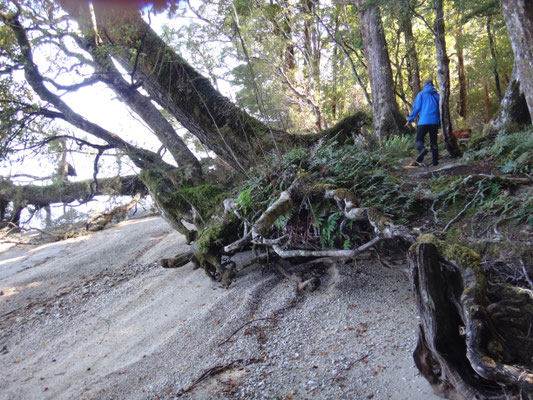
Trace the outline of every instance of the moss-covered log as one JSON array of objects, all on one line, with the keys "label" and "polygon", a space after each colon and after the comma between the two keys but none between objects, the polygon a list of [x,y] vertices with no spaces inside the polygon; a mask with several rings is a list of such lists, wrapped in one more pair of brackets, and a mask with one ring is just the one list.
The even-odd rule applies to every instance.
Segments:
[{"label": "moss-covered log", "polygon": [[529,290],[502,284],[492,284],[487,281],[480,264],[480,258],[475,252],[460,246],[447,244],[430,235],[423,235],[409,251],[409,261],[417,304],[421,319],[418,345],[414,353],[415,363],[422,374],[430,383],[437,394],[448,399],[479,399],[512,398],[533,398],[533,338],[532,334],[533,318],[533,293]]}]

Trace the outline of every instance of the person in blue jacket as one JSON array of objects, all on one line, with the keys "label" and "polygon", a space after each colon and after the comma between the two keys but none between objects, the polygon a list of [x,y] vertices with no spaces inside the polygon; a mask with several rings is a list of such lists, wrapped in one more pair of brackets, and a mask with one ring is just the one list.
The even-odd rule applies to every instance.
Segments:
[{"label": "person in blue jacket", "polygon": [[430,146],[432,153],[432,159],[433,165],[438,165],[438,157],[437,134],[440,122],[439,101],[439,95],[433,84],[431,79],[424,80],[424,87],[422,91],[418,93],[414,103],[413,109],[405,126],[409,125],[419,114],[419,119],[416,134],[416,146],[419,151],[419,154],[416,160],[420,164],[423,160],[428,151],[424,144],[425,135],[429,132],[430,142]]}]

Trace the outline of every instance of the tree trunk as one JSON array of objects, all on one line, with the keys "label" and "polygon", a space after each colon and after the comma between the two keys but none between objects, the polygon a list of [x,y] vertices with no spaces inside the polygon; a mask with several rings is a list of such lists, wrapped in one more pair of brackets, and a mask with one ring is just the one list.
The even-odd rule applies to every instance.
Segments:
[{"label": "tree trunk", "polygon": [[503,9],[507,27],[511,41],[517,70],[518,79],[520,82],[520,87],[525,96],[531,118],[533,119],[533,3],[529,0],[502,0]]},{"label": "tree trunk", "polygon": [[371,86],[372,94],[372,108],[376,135],[380,139],[392,134],[397,134],[399,131],[399,125],[403,125],[405,121],[398,108],[393,89],[394,86],[390,61],[383,29],[379,7],[375,5],[370,5],[364,0],[356,0],[355,3],[359,17],[364,49]]},{"label": "tree trunk", "polygon": [[103,178],[98,180],[98,187],[96,191],[94,189],[94,181],[90,180],[73,182],[64,181],[45,186],[29,185],[16,185],[7,180],[2,180],[0,187],[0,201],[7,203],[20,199],[24,201],[24,206],[32,205],[39,208],[55,203],[59,203],[68,204],[75,201],[85,201],[92,195],[134,196],[139,193],[147,194],[146,186],[142,183],[137,175],[123,177]]},{"label": "tree trunk", "polygon": [[517,76],[516,63],[513,68],[509,84],[500,104],[498,112],[489,124],[485,134],[487,137],[501,133],[509,132],[513,127],[516,128],[525,125],[531,124],[531,119],[526,102],[525,97],[520,91],[520,83]]},{"label": "tree trunk", "polygon": [[[247,114],[218,92],[211,84],[208,79],[202,76],[160,38],[141,17],[137,10],[109,2],[97,2],[94,7],[99,35],[109,47],[108,51],[148,93],[151,97],[155,101],[172,115],[207,147],[235,169],[244,172],[251,166],[257,164],[273,146],[272,133],[267,126]],[[81,21],[88,18],[88,7],[86,2],[67,0],[61,0],[59,4],[74,18]]]},{"label": "tree trunk", "polygon": [[107,53],[101,51],[99,46],[95,45],[94,34],[91,34],[90,27],[85,26],[83,32],[86,34],[84,43],[79,43],[83,49],[87,51],[91,54],[98,72],[101,78],[117,95],[120,99],[139,115],[169,152],[180,168],[184,171],[184,175],[186,182],[193,184],[199,184],[203,181],[201,167],[198,160],[183,141],[177,134],[172,126],[151,101],[149,98],[141,94],[134,85],[128,84],[119,71],[115,67],[111,58]]},{"label": "tree trunk", "polygon": [[533,292],[506,284],[489,284],[486,280],[478,255],[469,249],[439,241],[431,235],[425,235],[409,250],[408,257],[417,306],[421,319],[418,344],[413,354],[417,367],[439,396],[457,400],[518,398],[533,399],[533,374],[531,370],[531,358],[533,354],[533,342],[528,332],[533,322]]},{"label": "tree trunk", "polygon": [[400,19],[400,25],[405,37],[406,49],[406,59],[409,85],[412,91],[412,103],[414,104],[417,95],[421,90],[419,66],[416,48],[416,41],[413,34],[410,10],[410,0],[401,0]]},{"label": "tree trunk", "polygon": [[488,123],[490,120],[490,102],[488,86],[486,82],[483,83],[484,93],[484,103],[485,119],[485,123]]},{"label": "tree trunk", "polygon": [[320,41],[313,16],[315,15],[315,1],[317,6],[319,1],[304,0],[304,10],[309,15],[304,22],[304,38],[303,55],[306,62],[308,72],[307,77],[306,92],[306,96],[315,116],[315,121],[316,131],[320,132],[323,128],[324,123],[322,113],[319,105],[317,102],[317,94],[319,93],[321,85],[320,72],[320,64],[321,54]]},{"label": "tree trunk", "polygon": [[494,39],[490,28],[491,26],[491,17],[490,14],[487,18],[486,28],[489,42],[489,46],[491,54],[493,65],[493,73],[495,82],[497,98],[499,103],[502,101],[502,95],[499,76],[498,69],[498,64],[494,44]]},{"label": "tree trunk", "polygon": [[459,115],[463,120],[466,119],[467,113],[467,83],[466,79],[464,63],[463,38],[461,22],[461,17],[459,17],[456,34],[456,48],[458,64],[459,95],[458,109],[457,110]]},{"label": "tree trunk", "polygon": [[438,64],[437,74],[438,74],[440,92],[439,94],[440,98],[441,126],[443,133],[443,137],[449,154],[454,158],[460,157],[462,154],[457,140],[453,134],[449,104],[450,90],[449,60],[446,49],[445,36],[445,29],[442,0],[434,0],[433,5],[435,12],[434,30],[435,36],[435,42]]}]

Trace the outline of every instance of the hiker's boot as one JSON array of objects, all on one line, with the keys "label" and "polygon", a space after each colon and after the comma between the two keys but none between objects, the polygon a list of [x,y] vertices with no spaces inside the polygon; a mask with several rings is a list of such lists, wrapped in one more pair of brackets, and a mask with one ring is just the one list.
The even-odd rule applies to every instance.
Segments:
[{"label": "hiker's boot", "polygon": [[436,146],[431,146],[432,156],[432,163],[434,166],[438,165],[438,158],[439,160],[438,151],[438,147]]},{"label": "hiker's boot", "polygon": [[421,163],[423,160],[425,156],[428,152],[427,148],[423,148],[420,152],[417,158],[416,157],[416,162]]}]

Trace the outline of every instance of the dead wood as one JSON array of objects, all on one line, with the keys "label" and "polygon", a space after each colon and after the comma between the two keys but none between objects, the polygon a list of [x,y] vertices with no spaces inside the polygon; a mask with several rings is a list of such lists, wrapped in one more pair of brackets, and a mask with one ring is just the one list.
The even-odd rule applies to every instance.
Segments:
[{"label": "dead wood", "polygon": [[525,399],[533,399],[533,339],[532,335],[533,317],[533,293],[529,290],[505,284],[492,284],[486,280],[477,254],[470,250],[456,245],[448,245],[429,235],[424,235],[411,247],[408,257],[418,310],[421,317],[418,345],[414,353],[415,363],[422,374],[430,383],[437,395],[451,399],[499,399],[510,398],[515,395]]},{"label": "dead wood", "polygon": [[219,374],[240,364],[246,366],[254,363],[263,362],[263,359],[251,359],[247,360],[241,359],[237,359],[225,365],[217,365],[205,371],[190,385],[188,387],[181,390],[176,394],[176,397],[180,397],[186,393],[191,391],[200,383],[206,379],[212,376]]},{"label": "dead wood", "polygon": [[259,321],[266,321],[264,320],[276,321],[276,319],[271,317],[264,317],[266,318],[261,318],[250,320],[243,324],[237,329],[223,341],[219,343],[219,347],[220,346],[226,343],[236,334],[243,328],[246,326]]},{"label": "dead wood", "polygon": [[185,265],[190,262],[193,256],[193,251],[189,250],[185,252],[177,255],[173,258],[169,259],[170,258],[165,258],[160,261],[162,267],[165,268],[179,268]]},{"label": "dead wood", "polygon": [[89,231],[97,231],[102,230],[115,218],[121,218],[138,204],[143,195],[142,193],[137,193],[130,202],[124,205],[119,206],[108,212],[99,213],[90,217],[85,228]]}]

